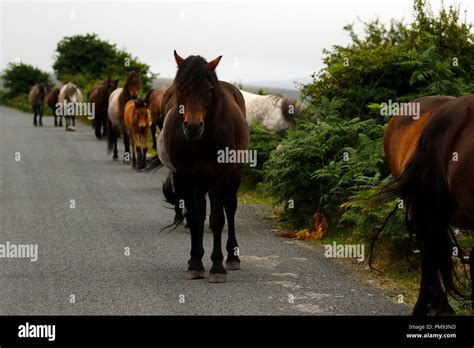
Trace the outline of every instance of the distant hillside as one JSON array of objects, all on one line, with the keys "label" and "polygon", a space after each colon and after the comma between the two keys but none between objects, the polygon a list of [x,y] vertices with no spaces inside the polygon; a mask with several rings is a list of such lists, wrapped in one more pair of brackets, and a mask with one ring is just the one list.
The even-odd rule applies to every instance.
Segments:
[{"label": "distant hillside", "polygon": [[[242,84],[244,90],[254,93],[262,92],[265,94],[279,94],[288,97],[296,99],[300,99],[300,91],[293,89],[288,89],[272,87],[268,87],[257,85],[252,85]],[[153,81],[152,85],[154,89],[155,87],[162,86],[169,87],[172,83],[174,79],[168,78],[158,78]]]}]

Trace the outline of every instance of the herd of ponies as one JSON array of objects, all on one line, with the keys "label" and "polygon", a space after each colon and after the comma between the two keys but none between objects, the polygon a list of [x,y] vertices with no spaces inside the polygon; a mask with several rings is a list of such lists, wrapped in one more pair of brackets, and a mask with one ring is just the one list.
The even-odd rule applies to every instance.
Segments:
[{"label": "herd of ponies", "polygon": [[[155,88],[147,93],[145,98],[140,98],[140,75],[133,71],[127,72],[123,86],[119,88],[119,80],[106,79],[87,94],[87,102],[95,104],[94,132],[97,138],[107,138],[107,147],[114,160],[118,160],[117,139],[122,136],[125,148],[124,159],[138,170],[146,168],[149,135],[158,156],[148,162],[148,170],[165,165],[170,172],[163,185],[163,192],[167,201],[175,206],[175,225],[185,219],[191,235],[191,249],[187,267],[187,278],[192,279],[205,279],[206,273],[202,261],[204,223],[206,219],[206,195],[210,202],[209,222],[213,236],[212,265],[207,276],[210,283],[226,282],[227,270],[240,270],[239,250],[235,228],[235,215],[237,208],[237,193],[241,177],[241,163],[215,161],[217,152],[226,148],[232,151],[247,151],[249,144],[249,124],[259,122],[271,132],[281,133],[295,126],[295,116],[303,109],[303,105],[291,99],[277,95],[262,96],[243,91],[231,84],[218,79],[215,71],[221,60],[221,55],[209,62],[200,56],[190,56],[184,59],[175,50],[174,55],[177,66],[177,73],[171,86]],[[419,316],[449,314],[455,313],[447,299],[447,294],[463,296],[454,284],[455,268],[452,251],[457,242],[450,231],[450,225],[465,229],[474,229],[474,136],[474,95],[460,97],[425,97],[412,102],[420,105],[420,117],[416,120],[398,115],[393,116],[384,135],[384,149],[388,165],[396,181],[395,192],[405,201],[406,221],[409,230],[415,235],[421,255],[421,280],[419,293],[413,314]],[[54,111],[54,126],[62,126],[62,115],[57,115],[57,106],[64,102],[79,103],[83,101],[82,93],[74,83],[70,82],[60,88],[52,89],[44,85],[33,85],[29,97],[34,113],[34,125],[42,126],[43,107],[45,103]],[[224,268],[221,235],[226,220],[228,229],[227,254]],[[75,115],[66,115],[65,129],[72,132],[75,128]],[[474,278],[472,252],[469,261],[471,279]],[[474,301],[474,288],[471,281],[471,300]]]}]

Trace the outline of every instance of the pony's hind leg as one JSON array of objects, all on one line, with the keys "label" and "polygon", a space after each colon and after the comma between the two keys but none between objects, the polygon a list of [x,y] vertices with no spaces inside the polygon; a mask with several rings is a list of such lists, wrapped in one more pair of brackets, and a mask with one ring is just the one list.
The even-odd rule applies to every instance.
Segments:
[{"label": "pony's hind leg", "polygon": [[152,122],[151,126],[150,127],[151,135],[152,137],[152,141],[153,145],[152,146],[155,151],[157,150],[157,146],[156,131],[157,125],[156,127],[156,122]]},{"label": "pony's hind leg", "polygon": [[127,133],[125,132],[123,132],[124,146],[125,150],[124,153],[124,157],[123,161],[125,162],[129,162],[130,160],[130,139]]},{"label": "pony's hind leg", "polygon": [[40,105],[39,108],[39,126],[42,127],[43,125],[42,119],[43,117],[43,105]]},{"label": "pony's hind leg", "polygon": [[36,106],[33,106],[34,117],[33,118],[33,124],[36,128],[37,124],[38,126],[37,121],[37,110]]}]

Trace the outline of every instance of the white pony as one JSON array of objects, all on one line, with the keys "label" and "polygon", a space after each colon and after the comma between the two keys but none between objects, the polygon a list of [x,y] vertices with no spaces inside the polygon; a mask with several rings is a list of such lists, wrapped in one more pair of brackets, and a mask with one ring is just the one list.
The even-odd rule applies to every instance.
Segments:
[{"label": "white pony", "polygon": [[[75,104],[83,102],[83,98],[82,94],[80,90],[74,83],[70,82],[61,87],[60,92],[58,98],[58,104],[64,106],[65,104],[73,103]],[[69,116],[71,115],[59,115],[61,121],[61,117],[64,116],[66,121],[66,125],[65,130],[68,131],[75,131],[75,115]],[[62,110],[67,109],[63,107]]]},{"label": "white pony", "polygon": [[246,110],[246,118],[249,125],[253,123],[260,123],[269,131],[275,133],[283,133],[289,129],[295,127],[295,117],[304,109],[304,105],[293,99],[274,94],[266,95],[260,95],[251,93],[246,91],[240,90],[245,100]]}]

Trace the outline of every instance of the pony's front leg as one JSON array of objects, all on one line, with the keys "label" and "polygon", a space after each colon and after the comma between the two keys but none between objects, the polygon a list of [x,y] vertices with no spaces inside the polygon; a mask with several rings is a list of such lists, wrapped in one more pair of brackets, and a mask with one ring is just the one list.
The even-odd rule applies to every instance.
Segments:
[{"label": "pony's front leg", "polygon": [[240,268],[239,248],[238,243],[236,239],[235,226],[235,215],[237,208],[237,190],[229,192],[224,204],[224,207],[227,219],[228,231],[228,237],[226,245],[227,254],[226,265],[226,270],[239,270]]},{"label": "pony's front leg", "polygon": [[148,148],[149,147],[145,146],[143,147],[142,148],[143,152],[142,163],[142,169],[145,169],[147,164],[146,160],[146,156]]},{"label": "pony's front leg", "polygon": [[131,143],[132,151],[132,168],[137,168],[137,152],[138,148],[136,146],[134,141],[132,139],[132,145]]},{"label": "pony's front leg", "polygon": [[213,264],[209,274],[209,282],[214,283],[222,283],[226,282],[226,270],[223,265],[223,257],[221,241],[223,227],[225,223],[223,193],[218,189],[214,189],[209,192],[211,209],[210,220],[210,224],[213,235],[213,250],[211,258]]},{"label": "pony's front leg", "polygon": [[197,196],[196,189],[192,183],[190,183],[191,178],[182,176],[181,174],[175,173],[175,189],[178,197],[184,197],[184,201],[186,210],[186,221],[190,229],[191,239],[191,247],[190,258],[188,262],[188,266],[187,275],[188,279],[200,279],[204,278],[205,270],[202,262],[202,258],[204,254],[203,241],[203,232],[201,210],[199,206],[199,201]]}]

